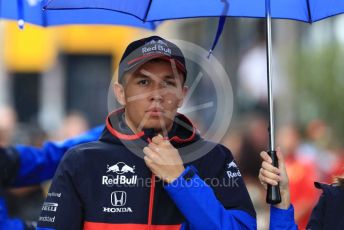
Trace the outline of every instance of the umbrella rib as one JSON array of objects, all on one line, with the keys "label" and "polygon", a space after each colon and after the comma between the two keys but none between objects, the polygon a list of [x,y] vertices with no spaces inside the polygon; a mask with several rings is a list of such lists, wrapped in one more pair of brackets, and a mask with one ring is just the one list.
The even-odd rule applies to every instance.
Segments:
[{"label": "umbrella rib", "polygon": [[309,0],[306,0],[308,13],[308,22],[312,23],[313,22],[312,17],[310,6],[310,4]]},{"label": "umbrella rib", "polygon": [[210,51],[209,49],[209,53],[207,57],[209,59],[211,54],[212,54],[215,48],[222,33],[226,20],[227,14],[228,16],[229,6],[229,2],[228,4],[227,0],[222,0],[222,1],[224,4],[224,8],[222,12],[222,14],[219,18],[218,26],[216,34],[212,45]]},{"label": "umbrella rib", "polygon": [[143,20],[145,23],[147,18],[152,2],[152,0],[149,0],[149,3],[146,11],[145,16]]},{"label": "umbrella rib", "polygon": [[48,26],[46,14],[48,13],[46,12],[48,11],[44,10],[43,0],[41,3],[42,5],[41,9],[42,7],[42,12],[41,10],[42,14],[42,23],[43,27],[47,27]]}]

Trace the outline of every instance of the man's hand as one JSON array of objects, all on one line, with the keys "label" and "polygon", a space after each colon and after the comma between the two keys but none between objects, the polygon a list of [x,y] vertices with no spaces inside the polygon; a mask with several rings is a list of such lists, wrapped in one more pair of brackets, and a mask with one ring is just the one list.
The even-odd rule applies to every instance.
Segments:
[{"label": "man's hand", "polygon": [[280,189],[282,201],[280,204],[274,205],[278,208],[284,209],[288,209],[290,205],[290,200],[289,181],[288,176],[286,170],[284,159],[282,153],[278,147],[277,149],[277,155],[279,168],[274,167],[272,164],[272,160],[268,154],[267,152],[261,152],[261,154],[260,155],[263,161],[259,172],[259,176],[258,176],[260,181],[266,189],[267,188],[267,184],[274,185],[280,185]]},{"label": "man's hand", "polygon": [[160,135],[154,137],[149,145],[143,149],[144,155],[145,153],[144,159],[147,166],[157,177],[163,180],[168,183],[170,183],[181,175],[184,170],[185,169],[181,158],[177,149],[173,147],[169,141],[165,139]]}]

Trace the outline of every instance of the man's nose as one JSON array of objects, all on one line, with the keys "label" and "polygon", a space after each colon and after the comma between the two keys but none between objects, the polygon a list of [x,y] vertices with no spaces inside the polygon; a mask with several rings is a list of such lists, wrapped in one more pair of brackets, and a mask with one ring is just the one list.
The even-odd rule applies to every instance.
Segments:
[{"label": "man's nose", "polygon": [[152,100],[156,100],[160,101],[163,100],[163,96],[165,92],[163,91],[165,91],[163,87],[160,86],[160,84],[156,84],[155,86],[154,84],[154,87],[151,93],[150,98]]},{"label": "man's nose", "polygon": [[159,88],[155,88],[157,89],[153,90],[150,96],[150,100],[155,101],[162,101],[163,99],[163,90]]}]

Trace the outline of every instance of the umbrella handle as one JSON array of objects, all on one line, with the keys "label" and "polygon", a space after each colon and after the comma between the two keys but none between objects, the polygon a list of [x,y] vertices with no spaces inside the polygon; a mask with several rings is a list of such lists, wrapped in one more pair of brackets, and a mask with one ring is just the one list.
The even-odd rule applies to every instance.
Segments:
[{"label": "umbrella handle", "polygon": [[[270,204],[277,204],[281,202],[281,198],[279,185],[274,186],[268,184],[267,189],[267,191],[266,202]],[[269,150],[268,153],[272,160],[273,167],[274,166],[278,168],[278,161],[276,151],[272,150]]]}]

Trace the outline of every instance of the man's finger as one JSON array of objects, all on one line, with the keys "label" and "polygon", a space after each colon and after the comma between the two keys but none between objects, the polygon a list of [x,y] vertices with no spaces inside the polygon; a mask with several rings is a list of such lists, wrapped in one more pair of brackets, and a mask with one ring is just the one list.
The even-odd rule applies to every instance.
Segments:
[{"label": "man's finger", "polygon": [[149,166],[153,164],[154,163],[148,156],[144,156],[144,160],[147,166]]},{"label": "man's finger", "polygon": [[156,136],[152,138],[152,142],[156,144],[160,144],[163,140],[164,142],[164,140],[163,136],[159,134],[159,135]]},{"label": "man's finger", "polygon": [[263,181],[262,177],[263,177],[261,174],[261,172],[258,177],[260,182],[264,187],[266,189],[267,188],[267,184]]},{"label": "man's finger", "polygon": [[262,168],[261,170],[261,174],[265,177],[276,181],[280,181],[280,177],[277,175]]},{"label": "man's finger", "polygon": [[268,153],[264,151],[260,153],[261,158],[265,161],[269,162],[271,164],[272,163],[272,159],[271,158],[268,154]]},{"label": "man's finger", "polygon": [[267,184],[274,185],[278,185],[278,182],[269,178],[266,177],[261,174],[260,176],[259,174],[259,178],[262,184],[264,185],[264,183]]},{"label": "man's finger", "polygon": [[263,180],[264,182],[271,185],[276,186],[278,185],[278,182],[275,181],[265,177]]},{"label": "man's finger", "polygon": [[284,166],[284,164],[285,164],[283,155],[281,150],[278,146],[277,151],[277,155],[276,153],[278,161],[279,162],[279,166]]},{"label": "man's finger", "polygon": [[161,141],[160,144],[161,146],[168,147],[172,146],[169,140],[163,139],[162,143]]},{"label": "man's finger", "polygon": [[280,175],[278,174],[280,174],[280,170],[272,165],[272,164],[265,161],[263,161],[262,164],[262,168],[272,173]]},{"label": "man's finger", "polygon": [[145,147],[143,150],[144,154],[153,161],[157,161],[158,156],[157,156],[156,152],[155,152],[151,149],[149,147]]},{"label": "man's finger", "polygon": [[157,152],[158,154],[160,150],[159,145],[156,144],[152,142],[152,143],[149,144],[148,147],[149,148],[153,151]]},{"label": "man's finger", "polygon": [[146,147],[143,148],[143,152],[146,156],[151,150],[150,148],[146,146]]}]

